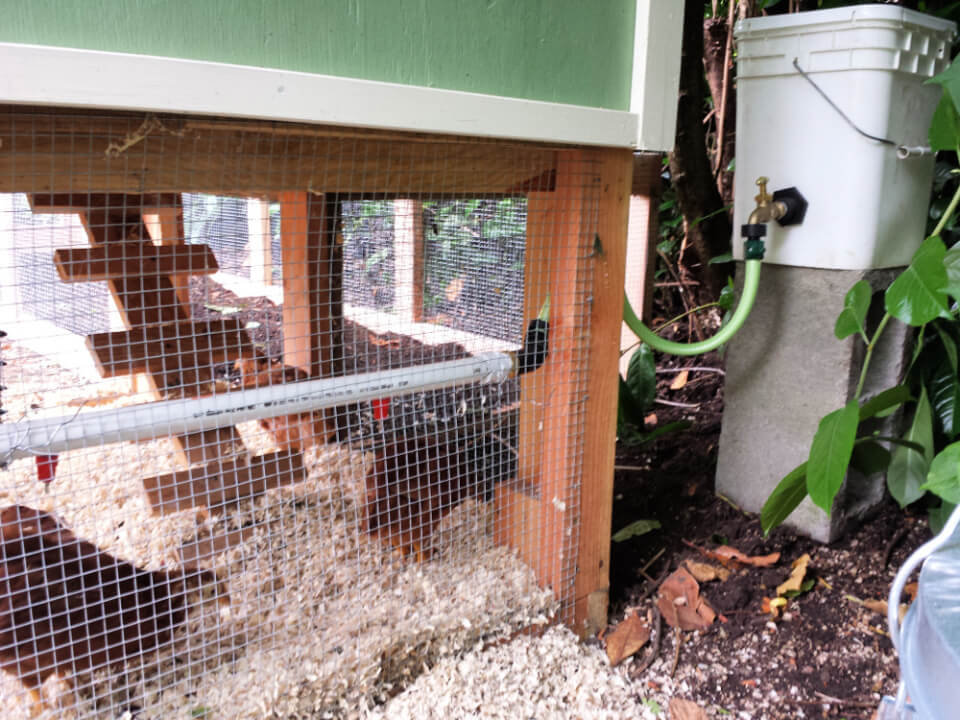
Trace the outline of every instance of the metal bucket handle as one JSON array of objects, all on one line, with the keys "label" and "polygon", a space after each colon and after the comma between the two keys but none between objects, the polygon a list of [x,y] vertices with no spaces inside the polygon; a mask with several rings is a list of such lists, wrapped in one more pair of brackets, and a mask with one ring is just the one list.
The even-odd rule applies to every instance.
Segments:
[{"label": "metal bucket handle", "polygon": [[891,639],[895,648],[899,653],[900,647],[900,627],[898,610],[904,588],[914,569],[928,557],[948,542],[957,531],[960,521],[960,504],[954,510],[939,534],[912,553],[900,569],[895,577],[888,599],[888,622]]}]

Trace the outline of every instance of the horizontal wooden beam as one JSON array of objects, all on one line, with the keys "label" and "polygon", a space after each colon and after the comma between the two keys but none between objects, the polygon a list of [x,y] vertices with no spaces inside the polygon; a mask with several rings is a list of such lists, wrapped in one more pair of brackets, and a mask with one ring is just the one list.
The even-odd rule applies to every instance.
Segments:
[{"label": "horizontal wooden beam", "polygon": [[139,373],[162,373],[207,367],[216,363],[255,357],[255,350],[239,319],[223,320],[170,323],[136,328],[125,331],[99,333],[88,336],[86,341],[102,377],[116,377]]},{"label": "horizontal wooden beam", "polygon": [[205,466],[147,478],[143,481],[153,514],[165,514],[201,506],[210,507],[224,504],[239,499],[261,494],[273,488],[301,481],[307,476],[301,453],[294,451],[281,451],[253,457],[248,461],[215,461]]},{"label": "horizontal wooden beam", "polygon": [[149,277],[180,275],[209,275],[217,272],[219,268],[214,252],[206,245],[191,244],[160,246],[138,241],[110,243],[87,248],[61,248],[54,251],[54,264],[62,281],[68,283],[113,280],[134,276]]},{"label": "horizontal wooden beam", "polygon": [[[62,116],[11,111],[0,115],[0,192],[55,193],[68,187],[75,193],[160,193],[193,192],[255,196],[284,191],[403,194],[409,196],[412,188],[419,194],[504,193],[550,173],[556,163],[553,149],[523,144],[473,140],[404,142],[371,134],[368,138],[354,130],[351,137],[321,136],[313,133],[315,126],[288,125],[283,136],[264,129],[245,129],[234,121],[221,130],[213,120],[201,127],[175,125],[138,137],[142,117],[70,114]],[[125,150],[107,151],[130,143]]]},{"label": "horizontal wooden beam", "polygon": [[142,214],[163,209],[180,208],[181,202],[179,193],[149,193],[145,194],[133,193],[52,192],[54,193],[29,193],[27,197],[29,206],[34,213],[43,214],[65,214],[85,212],[91,208]]}]

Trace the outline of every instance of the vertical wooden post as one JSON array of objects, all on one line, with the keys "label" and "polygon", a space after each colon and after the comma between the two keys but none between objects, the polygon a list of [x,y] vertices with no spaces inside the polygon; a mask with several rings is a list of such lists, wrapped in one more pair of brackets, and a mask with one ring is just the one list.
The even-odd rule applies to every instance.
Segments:
[{"label": "vertical wooden post", "polygon": [[[282,262],[284,364],[302,369],[312,377],[329,377],[341,374],[343,369],[342,246],[342,233],[339,203],[335,196],[318,196],[312,193],[295,191],[280,193]],[[336,411],[332,409],[323,412],[322,425],[315,428],[317,435],[325,436],[335,428]]]},{"label": "vertical wooden post", "polygon": [[[660,153],[643,153],[634,156],[632,185],[629,212],[625,283],[625,290],[633,307],[645,320],[649,320],[652,309],[654,275],[658,227],[658,211],[660,192],[660,174],[662,165]],[[620,347],[622,354],[619,364],[620,373],[625,376],[633,352],[623,352],[637,344],[637,338],[626,326],[622,324]]]},{"label": "vertical wooden post", "polygon": [[575,588],[575,629],[582,634],[593,634],[606,626],[609,591],[609,569],[618,387],[618,337],[622,321],[622,304],[627,237],[628,208],[630,195],[632,155],[630,150],[607,149],[598,151],[600,178],[597,232],[603,251],[592,256],[592,302],[590,306],[589,367],[583,423],[583,472],[580,503],[579,542]]},{"label": "vertical wooden post", "polygon": [[422,203],[417,200],[405,199],[394,200],[394,312],[407,322],[421,322],[423,315],[424,241]]},{"label": "vertical wooden post", "polygon": [[247,202],[249,260],[251,281],[261,283],[267,286],[273,285],[272,248],[272,239],[269,210],[269,201],[251,197]]},{"label": "vertical wooden post", "polygon": [[[529,194],[525,267],[525,316],[534,317],[550,293],[550,351],[544,366],[521,379],[521,396],[518,482],[497,489],[497,540],[517,549],[522,559],[534,569],[540,582],[567,599],[573,583],[573,605],[562,619],[583,634],[596,631],[606,620],[617,388],[617,362],[630,179],[631,151],[558,151],[555,191]],[[592,288],[592,298],[583,297],[584,288]]]}]

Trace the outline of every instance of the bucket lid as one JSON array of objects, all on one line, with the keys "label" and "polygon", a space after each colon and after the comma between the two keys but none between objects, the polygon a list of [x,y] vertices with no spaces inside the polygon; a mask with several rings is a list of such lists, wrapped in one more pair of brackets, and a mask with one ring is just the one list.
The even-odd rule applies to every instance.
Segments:
[{"label": "bucket lid", "polygon": [[915,29],[956,34],[956,23],[920,12],[899,7],[883,4],[870,4],[746,19],[739,21],[735,27],[734,35],[738,38],[757,33],[766,35],[780,31],[792,33],[808,28],[812,31],[829,29],[820,26],[831,25],[889,27]]}]

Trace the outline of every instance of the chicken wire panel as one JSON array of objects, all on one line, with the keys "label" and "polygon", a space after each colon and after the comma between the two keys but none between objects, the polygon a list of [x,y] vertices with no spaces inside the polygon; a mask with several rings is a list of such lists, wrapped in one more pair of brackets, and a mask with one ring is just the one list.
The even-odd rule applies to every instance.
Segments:
[{"label": "chicken wire panel", "polygon": [[[0,580],[0,702],[3,716],[234,717],[349,715],[411,681],[427,661],[549,619],[573,605],[592,276],[587,270],[598,223],[596,160],[585,150],[564,167],[556,149],[449,138],[434,140],[330,128],[188,118],[9,108],[0,113],[0,311],[4,461],[2,493],[3,574]],[[418,386],[431,368],[501,356],[529,373],[454,377],[429,390]],[[332,379],[323,408],[300,406],[318,379]],[[536,324],[551,323],[545,363]],[[31,429],[49,418],[49,432],[37,443]]]}]

